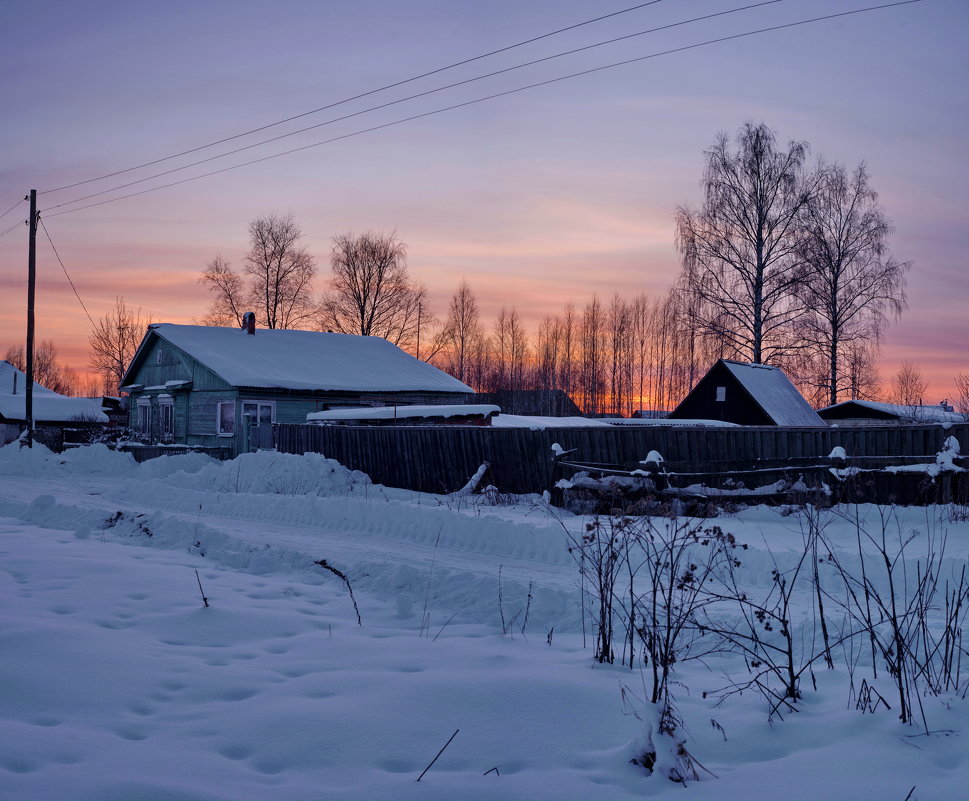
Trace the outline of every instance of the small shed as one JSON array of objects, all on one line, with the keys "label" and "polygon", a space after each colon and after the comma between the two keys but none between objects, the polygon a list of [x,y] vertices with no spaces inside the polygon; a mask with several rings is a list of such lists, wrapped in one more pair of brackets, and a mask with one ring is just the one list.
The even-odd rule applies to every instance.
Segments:
[{"label": "small shed", "polygon": [[698,419],[717,420],[744,425],[770,425],[792,427],[826,425],[790,381],[783,371],[776,366],[753,364],[721,359],[708,372],[669,415],[669,419]]},{"label": "small shed", "polygon": [[150,326],[124,377],[121,390],[129,393],[130,426],[149,441],[187,445],[231,447],[236,453],[248,450],[252,424],[305,423],[308,414],[331,409],[462,403],[471,387],[381,338],[297,330],[256,329],[251,317],[244,329],[161,323]]},{"label": "small shed", "polygon": [[817,414],[829,424],[850,425],[881,425],[895,423],[957,423],[966,422],[967,416],[955,411],[946,404],[932,405],[904,405],[864,400],[848,400],[820,409]]},{"label": "small shed", "polygon": [[[79,428],[102,425],[108,423],[108,417],[103,413],[101,404],[90,399],[64,396],[34,381],[32,400],[32,411],[35,428],[48,429],[53,432],[62,432],[64,428],[75,427]],[[26,426],[26,375],[12,364],[5,360],[0,362],[0,445],[9,443],[18,438]],[[54,440],[62,440],[64,436],[60,433],[56,437],[40,436],[42,440],[55,444]]]}]

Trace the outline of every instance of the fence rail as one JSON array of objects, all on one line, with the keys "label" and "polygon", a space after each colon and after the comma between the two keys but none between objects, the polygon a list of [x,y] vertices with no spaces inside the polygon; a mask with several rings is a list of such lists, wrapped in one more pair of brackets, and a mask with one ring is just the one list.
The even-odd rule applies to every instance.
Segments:
[{"label": "fence rail", "polygon": [[798,459],[827,456],[835,447],[842,446],[850,457],[934,457],[948,436],[953,436],[969,452],[969,422],[945,428],[940,424],[807,428],[752,427],[712,428],[655,425],[639,426],[547,428],[538,430],[482,427],[381,427],[274,425],[274,446],[283,453],[317,452],[366,473],[377,483],[429,492],[450,492],[461,488],[484,461],[491,465],[487,480],[506,493],[544,492],[553,482],[552,443],[566,450],[575,449],[574,460],[609,465],[635,465],[654,449],[667,460],[695,464],[698,472],[714,471],[716,465],[741,462],[753,466],[761,460]]}]

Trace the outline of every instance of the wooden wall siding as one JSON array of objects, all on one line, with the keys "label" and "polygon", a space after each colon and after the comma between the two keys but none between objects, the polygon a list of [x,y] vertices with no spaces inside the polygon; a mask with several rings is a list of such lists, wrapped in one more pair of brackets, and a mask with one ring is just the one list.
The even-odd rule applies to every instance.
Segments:
[{"label": "wooden wall siding", "polygon": [[826,457],[839,444],[849,456],[922,456],[932,460],[947,436],[956,436],[965,451],[969,452],[969,422],[944,429],[939,425],[785,429],[772,426],[724,429],[645,426],[546,429],[539,430],[474,427],[377,427],[281,425],[274,426],[275,447],[286,453],[318,452],[367,473],[377,483],[429,492],[450,492],[460,488],[484,460],[492,464],[488,481],[507,493],[541,492],[549,488],[552,477],[551,443],[576,451],[567,458],[574,461],[633,467],[652,450],[658,450],[666,460],[708,465],[712,462],[742,462],[750,464],[762,459]]}]

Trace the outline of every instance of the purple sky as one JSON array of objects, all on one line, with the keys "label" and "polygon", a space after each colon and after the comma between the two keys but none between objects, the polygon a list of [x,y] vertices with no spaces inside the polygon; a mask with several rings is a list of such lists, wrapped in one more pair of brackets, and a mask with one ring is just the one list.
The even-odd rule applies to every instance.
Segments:
[{"label": "purple sky", "polygon": [[[965,256],[969,249],[969,171],[966,158],[969,5],[963,0],[925,0],[909,5],[746,38],[632,64],[429,117],[127,200],[62,215],[53,206],[218,152],[213,150],[105,181],[39,196],[48,229],[92,317],[106,314],[118,294],[159,321],[188,322],[203,315],[210,300],[195,280],[206,261],[218,253],[239,266],[253,216],[292,211],[325,275],[331,236],[351,230],[396,230],[410,248],[410,271],[427,284],[439,314],[462,277],[470,281],[489,320],[503,304],[516,306],[530,328],[570,299],[582,306],[593,294],[664,292],[678,269],[672,215],[677,204],[698,204],[703,152],[721,129],[734,133],[745,120],[766,121],[783,140],[806,139],[818,155],[853,166],[864,159],[894,228],[894,255],[915,262],[909,281],[909,310],[886,338],[881,374],[887,381],[904,358],[920,362],[933,402],[953,393],[952,375],[968,371]],[[33,187],[43,191],[184,150],[634,4],[583,1],[355,0],[248,2],[13,2],[5,4],[0,37],[0,214]],[[771,5],[610,45],[360,116],[155,181],[163,183],[571,72],[763,27],[875,4],[876,0],[784,0]],[[664,1],[241,140],[241,145],[421,91],[575,47],[742,5],[744,0]],[[66,361],[84,368],[89,325],[42,233],[39,240],[38,339],[53,339]],[[0,348],[23,340],[27,233],[16,230],[0,238]],[[26,216],[20,208],[0,220],[0,232]]]}]

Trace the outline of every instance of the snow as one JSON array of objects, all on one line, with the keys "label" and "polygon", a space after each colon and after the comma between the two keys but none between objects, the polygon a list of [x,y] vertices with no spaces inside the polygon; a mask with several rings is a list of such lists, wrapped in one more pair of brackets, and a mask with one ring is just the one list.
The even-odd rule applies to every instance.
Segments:
[{"label": "snow", "polygon": [[779,368],[768,365],[743,363],[724,359],[723,363],[730,372],[750,394],[775,423],[780,426],[826,426],[826,424],[816,413]]},{"label": "snow", "polygon": [[949,411],[938,405],[904,405],[873,401],[861,400],[850,400],[820,409],[819,414],[846,406],[850,407],[859,407],[885,413],[898,419],[903,420],[926,423],[959,423],[966,422],[966,416],[959,412]]},{"label": "snow", "polygon": [[550,417],[513,415],[501,413],[492,418],[491,426],[503,428],[526,428],[534,430],[553,428],[599,427],[609,427],[610,423],[604,419],[580,417]]},{"label": "snow", "polygon": [[232,386],[344,391],[430,391],[470,393],[471,388],[435,367],[413,357],[383,338],[306,331],[257,329],[254,335],[247,334],[243,329],[161,323],[150,325],[150,331],[195,358]]},{"label": "snow", "polygon": [[646,426],[669,427],[681,426],[690,427],[710,427],[714,428],[733,427],[740,427],[739,424],[725,421],[698,419],[652,418],[609,418],[608,422],[612,425],[621,426]]},{"label": "snow", "polygon": [[334,409],[307,414],[307,421],[370,420],[388,420],[418,418],[469,416],[486,417],[500,413],[500,407],[493,405],[415,405]]},{"label": "snow", "polygon": [[[683,798],[807,801],[867,798],[937,800],[963,798],[969,775],[969,704],[957,693],[922,697],[931,733],[900,724],[895,710],[858,713],[849,692],[867,677],[864,648],[853,649],[856,673],[817,666],[796,712],[769,724],[762,697],[748,693],[721,701],[703,695],[746,670],[741,660],[718,655],[674,666],[684,746],[713,774],[686,788],[629,763],[650,743],[659,749],[657,768],[668,768],[677,744],[657,742],[655,710],[642,702],[648,671],[596,664],[583,644],[582,596],[568,542],[584,533],[590,519],[550,508],[540,496],[517,497],[497,506],[483,496],[455,498],[384,488],[322,456],[256,452],[222,464],[199,454],[165,456],[142,464],[98,445],[59,454],[9,445],[0,449],[0,796],[13,800],[170,801],[543,799],[569,801]],[[782,570],[799,557],[804,520],[783,510],[754,507],[711,522],[748,544],[737,576],[753,593],[767,593],[775,565]],[[898,509],[892,533],[913,537],[911,560],[948,534],[945,575],[957,575],[969,555],[969,523],[949,509]],[[846,565],[856,560],[854,514],[870,525],[886,510],[862,505],[846,516],[825,512],[825,532]],[[360,627],[343,582],[317,564],[322,559],[347,574],[361,611]],[[419,783],[415,780],[457,729],[459,733]],[[810,627],[811,592],[795,598]],[[891,702],[886,672],[875,683]]]},{"label": "snow", "polygon": [[[107,422],[108,418],[102,411],[100,400],[62,396],[34,381],[32,403],[32,411],[35,422],[65,422],[76,421]],[[26,375],[7,361],[0,361],[0,416],[9,420],[26,421],[25,398]],[[17,393],[13,394],[14,385],[16,385]]]}]

